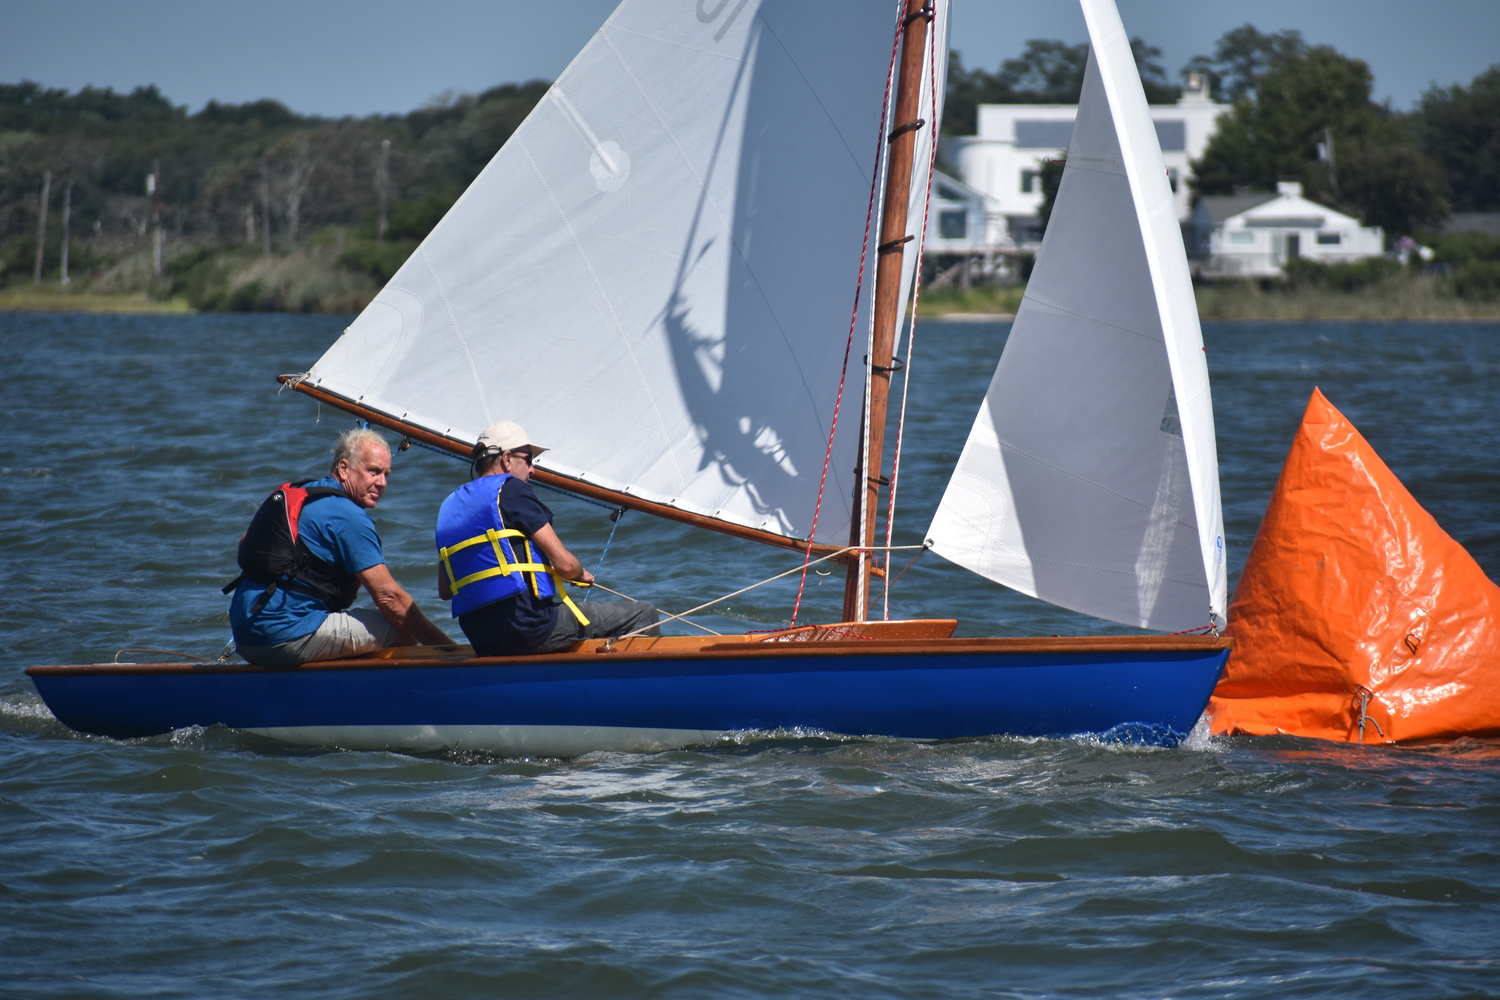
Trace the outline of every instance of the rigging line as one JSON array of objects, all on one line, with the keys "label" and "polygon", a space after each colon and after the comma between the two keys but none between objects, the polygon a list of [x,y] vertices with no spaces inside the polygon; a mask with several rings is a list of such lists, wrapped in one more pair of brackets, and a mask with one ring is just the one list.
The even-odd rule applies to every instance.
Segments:
[{"label": "rigging line", "polygon": [[[767,584],[799,572],[805,572],[806,567],[793,567],[793,568],[690,609],[681,613],[667,616],[656,624],[674,620],[683,620],[685,616],[693,614]],[[847,554],[855,550],[876,551],[905,550],[924,547],[919,545],[891,546],[846,546],[810,562],[808,565],[815,565]],[[645,627],[615,638],[610,642],[638,636],[652,626]]]},{"label": "rigging line", "polygon": [[923,554],[932,547],[924,542],[918,551],[900,572],[896,575],[895,580],[889,581],[892,585],[901,578],[907,570],[911,568],[920,557]]},{"label": "rigging line", "polygon": [[[602,551],[594,572],[596,578],[600,573],[619,523],[625,512],[625,508],[617,508],[610,516],[612,526],[608,537]],[[584,596],[583,600],[586,604],[592,594],[592,588]],[[613,590],[608,592],[615,593]]]},{"label": "rigging line", "polygon": [[[894,522],[909,389],[911,379],[910,366],[915,356],[915,337],[925,251],[925,239],[930,213],[931,195],[937,150],[936,129],[929,132],[930,149],[921,225],[917,232],[921,234],[914,269],[910,317],[907,339],[907,365],[902,377],[902,389],[893,454],[893,465],[888,496],[886,535],[887,547],[894,541]],[[929,86],[931,102],[930,121],[939,121],[936,65],[937,59],[936,30],[928,29]],[[890,620],[890,591],[901,574],[893,580],[889,572],[889,560],[887,556],[886,574],[883,583],[883,618]]]},{"label": "rigging line", "polygon": [[[626,600],[638,600],[622,593],[611,589],[596,582],[591,585],[591,589],[596,588]],[[696,622],[682,618],[683,623],[699,629],[708,634],[716,636],[722,636],[723,634]]]},{"label": "rigging line", "polygon": [[[867,263],[870,236],[881,175],[880,164],[885,142],[885,123],[888,116],[890,99],[901,35],[898,27],[893,44],[881,114],[881,129],[876,151],[858,274],[846,346],[814,511],[790,625],[795,627],[805,589],[806,577],[815,540],[839,418]],[[904,13],[904,5],[899,10]]]}]

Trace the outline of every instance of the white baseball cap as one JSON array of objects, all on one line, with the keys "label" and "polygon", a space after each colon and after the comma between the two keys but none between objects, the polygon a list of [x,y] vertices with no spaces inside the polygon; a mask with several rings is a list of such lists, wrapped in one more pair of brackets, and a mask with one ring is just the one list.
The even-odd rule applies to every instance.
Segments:
[{"label": "white baseball cap", "polygon": [[489,424],[476,441],[476,452],[488,453],[492,454],[507,451],[515,451],[525,448],[535,457],[548,449],[534,444],[525,430],[514,421],[502,420]]}]

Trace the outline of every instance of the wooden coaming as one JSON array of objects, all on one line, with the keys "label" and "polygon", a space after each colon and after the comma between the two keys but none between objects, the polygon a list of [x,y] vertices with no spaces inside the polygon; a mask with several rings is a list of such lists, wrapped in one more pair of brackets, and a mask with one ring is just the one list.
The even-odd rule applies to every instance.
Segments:
[{"label": "wooden coaming", "polygon": [[223,673],[382,669],[495,665],[518,666],[618,662],[765,659],[901,655],[948,656],[1202,652],[1233,649],[1233,639],[1221,636],[1123,636],[845,639],[810,642],[761,642],[757,636],[641,637],[622,640],[584,640],[570,652],[504,657],[474,657],[469,646],[404,647],[356,658],[315,662],[292,668],[264,668],[242,663],[114,663],[32,666],[25,671],[29,676]]}]

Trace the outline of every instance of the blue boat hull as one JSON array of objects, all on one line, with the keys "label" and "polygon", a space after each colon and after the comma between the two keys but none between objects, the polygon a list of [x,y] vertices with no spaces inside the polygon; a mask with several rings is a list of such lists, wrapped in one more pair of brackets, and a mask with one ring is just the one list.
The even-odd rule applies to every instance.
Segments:
[{"label": "blue boat hull", "polygon": [[993,735],[1058,736],[1131,732],[1167,742],[1191,729],[1205,706],[1229,653],[1223,641],[1158,641],[1155,648],[1098,649],[1099,643],[1045,639],[986,649],[1007,639],[923,643],[839,643],[770,650],[558,656],[523,660],[351,660],[287,670],[264,670],[242,666],[124,665],[31,668],[29,672],[53,714],[75,730],[116,737],[142,737],[187,727],[220,724],[297,742],[355,747],[468,747],[523,754],[571,755],[597,749],[649,751],[708,742],[739,731],[795,730],[927,740]]}]

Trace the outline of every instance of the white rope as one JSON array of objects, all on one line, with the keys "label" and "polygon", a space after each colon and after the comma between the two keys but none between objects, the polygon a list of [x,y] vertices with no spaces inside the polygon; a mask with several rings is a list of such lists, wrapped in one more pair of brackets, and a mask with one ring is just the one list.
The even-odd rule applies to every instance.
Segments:
[{"label": "white rope", "polygon": [[[685,616],[693,614],[769,583],[802,571],[807,566],[812,566],[857,551],[863,553],[878,551],[887,551],[922,549],[925,545],[906,545],[902,546],[846,546],[806,564],[798,566],[705,603],[681,613],[668,616],[655,625],[674,620],[684,620]],[[642,634],[648,629],[656,626],[648,626],[609,640],[610,643],[619,639],[631,638]]]},{"label": "white rope", "polygon": [[[629,596],[600,584],[596,581],[589,585],[591,589],[596,588],[626,600],[636,601],[637,599]],[[711,635],[718,636],[722,636],[723,634],[698,623],[683,619],[684,623],[699,629]]]}]

